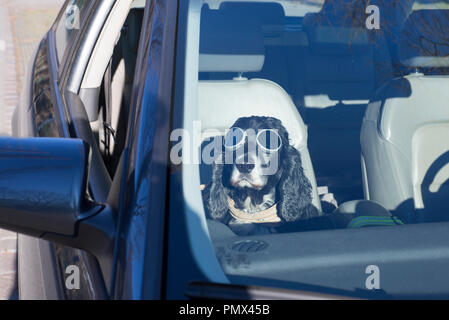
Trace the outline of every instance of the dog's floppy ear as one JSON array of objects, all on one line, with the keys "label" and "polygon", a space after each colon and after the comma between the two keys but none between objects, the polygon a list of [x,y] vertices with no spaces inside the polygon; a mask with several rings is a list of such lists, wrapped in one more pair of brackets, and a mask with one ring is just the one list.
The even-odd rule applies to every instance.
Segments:
[{"label": "dog's floppy ear", "polygon": [[207,208],[209,212],[210,218],[221,221],[225,221],[227,217],[228,210],[228,206],[227,197],[225,193],[222,180],[224,164],[220,164],[214,163],[212,173],[212,183],[210,187],[210,191],[209,196],[207,203]]},{"label": "dog's floppy ear", "polygon": [[298,150],[291,146],[287,146],[286,153],[281,162],[282,168],[282,175],[278,185],[278,197],[279,201],[277,207],[279,216],[287,222],[292,222],[301,219],[307,219],[319,215],[318,211],[312,203],[312,185],[305,175],[302,165],[301,156]]}]

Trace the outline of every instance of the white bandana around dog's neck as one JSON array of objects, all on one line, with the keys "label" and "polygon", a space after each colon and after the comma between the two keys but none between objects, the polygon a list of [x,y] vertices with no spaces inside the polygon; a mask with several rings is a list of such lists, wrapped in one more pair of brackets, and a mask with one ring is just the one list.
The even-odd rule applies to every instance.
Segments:
[{"label": "white bandana around dog's neck", "polygon": [[277,214],[277,204],[265,210],[254,213],[247,213],[239,209],[235,208],[235,204],[234,200],[227,196],[228,205],[230,213],[235,219],[249,223],[279,223],[282,221]]}]

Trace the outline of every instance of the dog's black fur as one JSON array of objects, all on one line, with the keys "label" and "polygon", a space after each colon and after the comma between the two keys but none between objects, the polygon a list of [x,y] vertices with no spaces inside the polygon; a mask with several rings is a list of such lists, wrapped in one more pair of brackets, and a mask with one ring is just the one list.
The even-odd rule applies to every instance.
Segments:
[{"label": "dog's black fur", "polygon": [[239,118],[232,127],[237,127],[243,129],[253,129],[257,132],[263,129],[276,129],[281,138],[282,142],[282,146],[279,152],[279,164],[277,172],[273,175],[269,176],[266,184],[260,191],[252,188],[237,188],[230,184],[230,175],[233,168],[233,164],[213,164],[212,182],[209,188],[209,195],[206,200],[206,206],[210,218],[229,224],[232,218],[228,210],[227,196],[231,197],[235,202],[237,208],[243,207],[243,201],[249,197],[253,203],[257,204],[262,202],[264,196],[275,187],[276,189],[275,195],[276,199],[278,214],[283,224],[311,218],[321,215],[312,203],[312,185],[305,175],[299,151],[290,145],[288,132],[279,120],[272,117],[254,117]]}]

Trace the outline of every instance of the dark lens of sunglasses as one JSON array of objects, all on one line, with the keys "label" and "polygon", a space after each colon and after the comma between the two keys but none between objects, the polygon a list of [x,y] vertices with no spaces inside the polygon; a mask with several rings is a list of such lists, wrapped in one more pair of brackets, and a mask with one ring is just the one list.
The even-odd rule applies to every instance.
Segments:
[{"label": "dark lens of sunglasses", "polygon": [[260,146],[264,149],[268,151],[276,151],[280,149],[282,143],[281,139],[279,135],[276,131],[270,130],[266,130],[261,132],[258,136],[257,141],[259,145]]},{"label": "dark lens of sunglasses", "polygon": [[236,128],[231,128],[227,134],[226,135],[224,141],[224,146],[227,148],[234,148],[242,144],[245,138],[245,133],[242,129]]}]

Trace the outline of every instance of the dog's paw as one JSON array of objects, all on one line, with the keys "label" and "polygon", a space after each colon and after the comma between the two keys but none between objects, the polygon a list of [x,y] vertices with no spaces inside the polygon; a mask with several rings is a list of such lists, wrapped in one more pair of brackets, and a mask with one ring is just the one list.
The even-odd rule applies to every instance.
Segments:
[{"label": "dog's paw", "polygon": [[270,228],[262,226],[258,224],[243,222],[236,220],[232,220],[229,224],[229,226],[233,232],[239,236],[259,235],[268,234],[272,233]]}]

